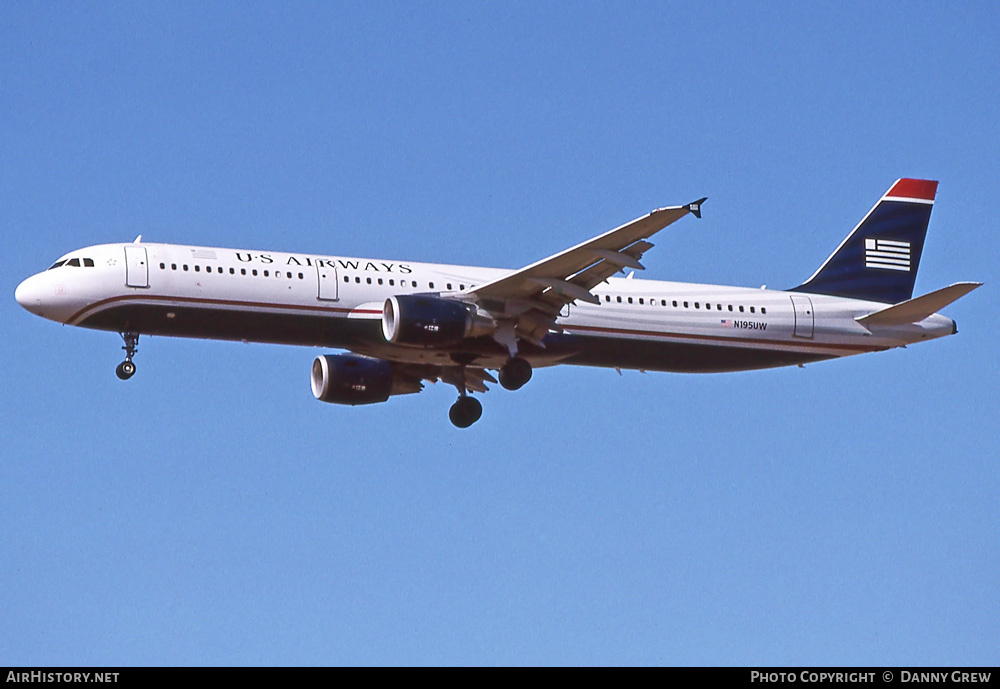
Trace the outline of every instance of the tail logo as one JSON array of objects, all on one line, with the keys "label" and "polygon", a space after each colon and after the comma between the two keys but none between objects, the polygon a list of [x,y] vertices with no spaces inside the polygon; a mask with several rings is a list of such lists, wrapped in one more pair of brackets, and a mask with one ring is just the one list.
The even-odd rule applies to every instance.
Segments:
[{"label": "tail logo", "polygon": [[910,272],[910,242],[884,239],[865,238],[865,267],[869,268]]}]

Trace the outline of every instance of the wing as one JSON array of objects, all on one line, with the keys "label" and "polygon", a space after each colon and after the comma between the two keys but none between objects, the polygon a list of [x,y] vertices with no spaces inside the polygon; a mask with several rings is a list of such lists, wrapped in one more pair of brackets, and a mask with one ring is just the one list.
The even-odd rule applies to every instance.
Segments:
[{"label": "wing", "polygon": [[645,240],[689,213],[701,218],[700,206],[707,199],[703,198],[691,204],[659,209],[583,243],[467,291],[472,298],[501,324],[496,339],[515,353],[517,339],[524,339],[542,347],[542,340],[549,331],[559,331],[555,323],[562,307],[577,300],[597,304],[599,299],[589,290],[624,268],[643,269],[638,259],[654,245]]}]

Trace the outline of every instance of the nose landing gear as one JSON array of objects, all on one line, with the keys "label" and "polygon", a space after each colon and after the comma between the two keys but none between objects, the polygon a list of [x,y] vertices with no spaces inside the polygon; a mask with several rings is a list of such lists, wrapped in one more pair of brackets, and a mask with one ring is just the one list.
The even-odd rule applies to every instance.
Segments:
[{"label": "nose landing gear", "polygon": [[116,368],[116,374],[119,379],[124,380],[130,379],[136,371],[136,365],[131,361],[137,350],[137,345],[139,338],[139,333],[130,331],[120,333],[125,344],[122,348],[126,353],[125,361],[121,362]]}]

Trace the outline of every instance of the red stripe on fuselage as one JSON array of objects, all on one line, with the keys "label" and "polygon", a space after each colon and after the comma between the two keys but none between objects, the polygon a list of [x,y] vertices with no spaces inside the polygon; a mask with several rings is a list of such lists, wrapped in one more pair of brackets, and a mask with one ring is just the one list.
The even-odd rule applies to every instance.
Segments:
[{"label": "red stripe on fuselage", "polygon": [[880,351],[884,351],[887,347],[874,347],[858,345],[828,344],[802,340],[787,341],[768,339],[738,338],[734,337],[665,332],[589,326],[567,325],[562,326],[566,332],[571,334],[576,331],[583,331],[649,337],[701,340],[723,343],[769,345],[802,347],[808,349],[818,349],[845,350],[860,353]]},{"label": "red stripe on fuselage", "polygon": [[[575,332],[588,332],[656,338],[705,341],[731,345],[752,344],[768,346],[847,351],[857,353],[884,351],[887,347],[873,347],[860,345],[830,344],[804,340],[787,341],[655,331],[565,324],[563,327],[568,334]],[[112,303],[130,301],[152,301],[165,303],[198,304],[212,306],[227,306],[271,309],[290,311],[309,311],[334,314],[356,314],[375,315],[383,312],[370,309],[352,309],[322,306],[281,304],[187,297],[173,297],[152,295],[130,294],[105,299],[91,304],[74,314],[66,323],[74,325],[86,316]]]}]

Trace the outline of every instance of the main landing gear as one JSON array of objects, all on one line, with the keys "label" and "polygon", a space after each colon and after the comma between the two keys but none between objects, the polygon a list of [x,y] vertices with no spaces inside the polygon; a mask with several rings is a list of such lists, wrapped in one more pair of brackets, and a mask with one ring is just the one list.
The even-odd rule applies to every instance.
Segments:
[{"label": "main landing gear", "polygon": [[475,398],[463,393],[450,409],[449,414],[449,418],[454,425],[459,428],[467,428],[477,421],[482,415],[482,404]]},{"label": "main landing gear", "polygon": [[498,379],[500,383],[505,389],[513,391],[521,388],[532,378],[532,368],[529,362],[524,359],[517,357],[511,357],[499,371]]},{"label": "main landing gear", "polygon": [[[454,357],[458,366],[458,379],[454,383],[459,392],[459,399],[450,407],[449,416],[452,423],[458,428],[467,428],[480,419],[482,415],[482,405],[478,400],[468,395],[465,383],[465,367],[470,361],[470,359]],[[513,356],[499,370],[498,380],[503,387],[509,390],[517,390],[524,386],[532,377],[532,365],[524,359]]]},{"label": "main landing gear", "polygon": [[482,415],[482,406],[480,402],[467,394],[465,374],[465,366],[467,362],[464,358],[459,360],[458,371],[458,379],[455,384],[459,392],[459,397],[449,410],[449,418],[454,425],[459,428],[467,428],[480,419]]},{"label": "main landing gear", "polygon": [[124,380],[130,379],[136,371],[136,365],[131,361],[137,350],[137,345],[139,338],[139,333],[130,331],[119,333],[126,344],[122,348],[126,353],[125,361],[121,362],[116,369],[116,374],[119,379]]}]

